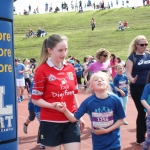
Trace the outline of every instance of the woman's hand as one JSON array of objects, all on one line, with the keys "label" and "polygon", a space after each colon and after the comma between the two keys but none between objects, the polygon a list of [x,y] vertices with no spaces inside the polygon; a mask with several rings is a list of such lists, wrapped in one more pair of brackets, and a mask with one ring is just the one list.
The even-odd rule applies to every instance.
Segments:
[{"label": "woman's hand", "polygon": [[85,123],[83,119],[81,117],[79,121],[80,129],[81,134],[82,132],[83,131],[85,127]]},{"label": "woman's hand", "polygon": [[134,83],[137,81],[138,76],[137,74],[134,78],[133,77],[131,82]]}]

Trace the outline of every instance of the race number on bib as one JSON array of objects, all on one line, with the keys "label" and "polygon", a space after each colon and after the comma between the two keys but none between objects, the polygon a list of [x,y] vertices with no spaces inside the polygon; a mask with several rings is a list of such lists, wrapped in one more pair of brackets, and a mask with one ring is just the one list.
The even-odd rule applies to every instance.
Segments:
[{"label": "race number on bib", "polygon": [[114,122],[114,120],[113,111],[109,111],[111,112],[92,112],[92,123],[93,127],[98,127],[107,128],[111,126]]}]

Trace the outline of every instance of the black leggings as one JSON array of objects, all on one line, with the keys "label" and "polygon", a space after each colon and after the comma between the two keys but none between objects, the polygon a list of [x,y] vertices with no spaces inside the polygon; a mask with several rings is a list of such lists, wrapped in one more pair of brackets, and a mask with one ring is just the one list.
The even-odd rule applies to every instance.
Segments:
[{"label": "black leggings", "polygon": [[30,90],[31,82],[30,78],[25,78],[25,83],[28,93],[30,93]]},{"label": "black leggings", "polygon": [[82,75],[78,75],[76,76],[77,78],[77,83],[81,85],[82,84],[81,81]]},{"label": "black leggings", "polygon": [[130,92],[133,100],[135,104],[136,108],[138,112],[137,118],[136,121],[136,136],[137,140],[136,142],[140,143],[144,141],[145,141],[146,125],[146,111],[145,113],[144,108],[142,104],[141,103],[141,99],[140,101],[143,91],[145,85],[140,85],[130,84]]}]

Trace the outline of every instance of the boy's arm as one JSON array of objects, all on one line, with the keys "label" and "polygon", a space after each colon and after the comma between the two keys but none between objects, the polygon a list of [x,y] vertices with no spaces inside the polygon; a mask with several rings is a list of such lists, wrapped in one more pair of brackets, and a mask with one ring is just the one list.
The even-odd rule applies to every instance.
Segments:
[{"label": "boy's arm", "polygon": [[92,128],[94,129],[92,129],[94,134],[98,135],[102,134],[106,134],[116,129],[122,125],[124,124],[124,119],[120,119],[116,121],[113,125],[106,129],[104,128],[96,127],[97,129]]}]

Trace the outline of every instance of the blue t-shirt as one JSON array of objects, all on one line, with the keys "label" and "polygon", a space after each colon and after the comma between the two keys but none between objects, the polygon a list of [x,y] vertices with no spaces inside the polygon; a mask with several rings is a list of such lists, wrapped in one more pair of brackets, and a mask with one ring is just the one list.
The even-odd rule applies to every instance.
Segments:
[{"label": "blue t-shirt", "polygon": [[115,89],[113,82],[110,81],[109,84],[113,93],[116,94],[117,94],[116,90]]},{"label": "blue t-shirt", "polygon": [[24,64],[20,63],[19,62],[17,66],[15,66],[16,79],[23,79],[24,77],[24,73],[19,74],[19,71],[23,71],[25,68]]},{"label": "blue t-shirt", "polygon": [[[100,126],[104,128],[107,128],[114,124],[117,120],[125,118],[124,110],[123,110],[122,106],[121,101],[117,95],[113,94],[107,95],[109,96],[105,99],[98,99],[94,93],[93,95],[84,100],[81,104],[77,111],[78,112],[75,112],[74,116],[78,121],[86,112],[89,116],[93,127]],[[116,148],[120,146],[120,128],[118,128],[106,134],[99,135],[95,135],[93,132],[92,135],[93,150],[109,150],[113,148]]]},{"label": "blue t-shirt", "polygon": [[[147,77],[149,70],[150,72],[150,55],[148,54],[144,54],[146,55],[136,55],[135,58],[136,56],[136,61],[134,65],[133,66],[132,73],[132,77],[136,77],[134,76],[138,75],[137,81],[133,84],[144,85],[146,84],[146,81]],[[133,62],[134,62],[133,59],[133,54],[132,54],[127,58],[130,60]],[[132,84],[134,83],[130,83]]]},{"label": "blue t-shirt", "polygon": [[[144,87],[144,88],[141,98],[141,100],[145,100],[148,104],[149,106],[150,104],[150,83],[148,84]],[[144,107],[144,111],[147,112],[147,111]]]},{"label": "blue t-shirt", "polygon": [[[128,94],[128,80],[125,74],[119,75],[117,74],[114,78],[114,86],[115,86],[120,89],[125,93],[125,96],[129,95]],[[122,94],[121,96],[120,92],[117,91],[117,95],[120,97],[122,97]]]},{"label": "blue t-shirt", "polygon": [[[31,111],[36,112],[40,112],[40,107],[35,105],[32,103],[32,99],[30,97],[28,104],[28,110]],[[31,82],[30,91],[30,93],[32,93],[32,89],[33,89],[34,82]]]},{"label": "blue t-shirt", "polygon": [[[74,64],[74,68],[76,68],[75,71],[77,76],[80,75],[82,75],[82,66],[80,64],[76,64],[75,66]],[[77,69],[77,70],[76,71],[76,69]]]}]

